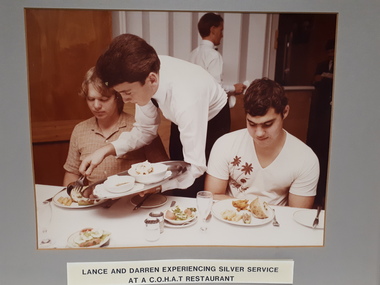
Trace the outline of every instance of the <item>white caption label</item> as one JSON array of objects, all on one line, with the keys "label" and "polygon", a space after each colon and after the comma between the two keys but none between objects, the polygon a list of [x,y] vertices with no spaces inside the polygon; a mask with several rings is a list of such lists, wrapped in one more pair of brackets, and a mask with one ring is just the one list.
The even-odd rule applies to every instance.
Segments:
[{"label": "white caption label", "polygon": [[293,280],[294,260],[237,260],[181,259],[179,260],[130,261],[122,262],[102,262],[80,263],[68,263],[67,266],[68,285],[90,285],[105,284],[109,285],[134,284],[177,284],[200,283],[244,283],[253,284],[257,283],[276,284],[293,284]]}]

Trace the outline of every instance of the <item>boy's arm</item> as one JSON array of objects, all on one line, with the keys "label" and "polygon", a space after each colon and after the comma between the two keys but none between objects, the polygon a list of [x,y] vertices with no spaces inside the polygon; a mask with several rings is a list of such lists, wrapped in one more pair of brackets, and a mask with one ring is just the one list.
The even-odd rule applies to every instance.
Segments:
[{"label": "boy's arm", "polygon": [[217,178],[208,174],[206,174],[204,189],[205,191],[209,191],[213,193],[215,201],[216,200],[231,199],[232,197],[226,194],[228,183],[228,181]]},{"label": "boy's arm", "polygon": [[288,203],[290,207],[306,208],[310,208],[309,209],[313,207],[315,196],[302,196],[289,193],[288,199]]}]

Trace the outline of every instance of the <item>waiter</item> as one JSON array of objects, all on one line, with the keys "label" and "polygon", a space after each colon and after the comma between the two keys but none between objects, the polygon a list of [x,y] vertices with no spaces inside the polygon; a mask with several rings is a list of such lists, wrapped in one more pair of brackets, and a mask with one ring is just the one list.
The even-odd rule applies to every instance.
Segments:
[{"label": "waiter", "polygon": [[210,74],[201,67],[182,60],[167,56],[158,56],[154,48],[139,37],[131,34],[123,34],[114,39],[107,50],[99,58],[96,65],[97,75],[111,88],[119,92],[125,103],[132,103],[136,104],[135,120],[136,122],[132,131],[121,134],[119,139],[99,149],[84,159],[80,167],[80,172],[85,175],[89,175],[92,171],[106,156],[113,155],[120,156],[148,144],[156,137],[160,119],[158,108],[162,111],[163,116],[172,122],[170,142],[170,155],[172,160],[183,160],[191,164],[185,180],[169,187],[174,188],[188,189],[174,192],[172,194],[190,197],[195,197],[197,191],[203,190],[203,182],[208,157],[215,140],[230,130],[230,116],[226,93]]}]

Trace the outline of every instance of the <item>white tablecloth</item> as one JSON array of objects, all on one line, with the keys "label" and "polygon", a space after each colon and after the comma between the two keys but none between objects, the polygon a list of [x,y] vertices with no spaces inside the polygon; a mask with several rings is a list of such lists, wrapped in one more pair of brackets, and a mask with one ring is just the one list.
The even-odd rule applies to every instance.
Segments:
[{"label": "white tablecloth", "polygon": [[[99,228],[111,232],[111,237],[109,242],[106,246],[110,248],[163,246],[323,246],[324,234],[324,229],[314,229],[301,225],[294,220],[293,214],[300,209],[290,207],[272,206],[275,210],[280,227],[275,227],[270,223],[258,226],[244,226],[232,225],[213,217],[208,224],[208,229],[205,233],[200,230],[200,223],[196,223],[191,226],[182,228],[166,228],[158,240],[153,242],[145,241],[145,226],[144,221],[152,211],[164,211],[169,208],[171,201],[175,200],[178,205],[189,207],[196,207],[196,199],[180,197],[169,196],[166,204],[158,208],[152,209],[140,209],[133,211],[134,206],[129,200],[134,196],[126,196],[117,201],[111,208],[107,209],[99,205],[92,207],[77,209],[68,209],[59,207],[52,203],[53,212],[49,233],[54,242],[54,248],[67,248],[67,240],[70,235],[84,228],[90,227]],[[37,207],[41,202],[57,193],[62,187],[43,185],[36,185],[36,199]]]}]

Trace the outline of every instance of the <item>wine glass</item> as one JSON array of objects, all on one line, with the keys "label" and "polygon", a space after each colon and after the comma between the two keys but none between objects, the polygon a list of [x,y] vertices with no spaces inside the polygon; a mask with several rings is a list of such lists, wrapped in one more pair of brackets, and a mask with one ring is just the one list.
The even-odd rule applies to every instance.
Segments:
[{"label": "wine glass", "polygon": [[51,204],[49,201],[45,201],[41,203],[40,203],[37,208],[38,214],[38,226],[40,234],[39,239],[39,247],[46,248],[51,247],[53,243],[48,231],[48,229],[50,225],[52,217],[52,209]]},{"label": "wine glass", "polygon": [[213,202],[213,195],[211,192],[207,191],[199,191],[196,198],[197,200],[197,206],[198,214],[201,220],[201,230],[206,232],[207,228],[207,224],[206,220],[211,211],[212,206]]}]

